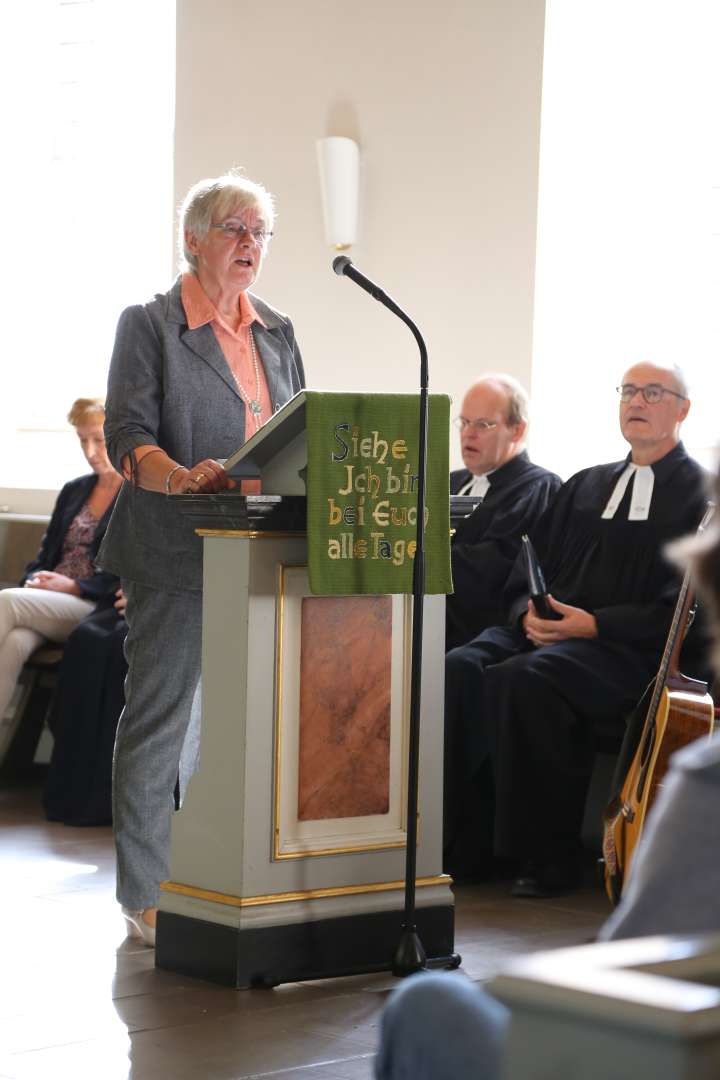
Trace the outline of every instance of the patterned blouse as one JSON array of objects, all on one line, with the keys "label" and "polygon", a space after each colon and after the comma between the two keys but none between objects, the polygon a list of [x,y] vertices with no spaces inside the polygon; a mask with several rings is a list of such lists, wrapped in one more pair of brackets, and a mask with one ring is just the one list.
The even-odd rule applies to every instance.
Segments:
[{"label": "patterned blouse", "polygon": [[89,552],[97,527],[98,521],[88,508],[87,504],[82,507],[69,526],[63,544],[62,555],[60,561],[52,570],[56,573],[62,574],[76,581],[90,577],[94,574],[95,570]]}]

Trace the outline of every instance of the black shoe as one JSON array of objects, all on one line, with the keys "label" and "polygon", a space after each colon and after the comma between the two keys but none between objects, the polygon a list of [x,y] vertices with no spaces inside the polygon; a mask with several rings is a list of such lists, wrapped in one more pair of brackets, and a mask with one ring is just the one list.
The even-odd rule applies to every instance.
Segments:
[{"label": "black shoe", "polygon": [[567,859],[543,862],[535,861],[528,862],[511,887],[511,895],[515,897],[530,898],[548,898],[566,895],[576,891],[580,887],[582,880],[582,871],[577,859]]}]

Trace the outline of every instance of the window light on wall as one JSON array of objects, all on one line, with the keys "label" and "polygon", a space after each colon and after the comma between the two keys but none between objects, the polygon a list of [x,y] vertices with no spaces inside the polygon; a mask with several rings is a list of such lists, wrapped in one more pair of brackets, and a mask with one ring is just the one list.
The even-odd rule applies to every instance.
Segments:
[{"label": "window light on wall", "polygon": [[640,360],[679,363],[688,373],[694,403],[683,433],[689,451],[710,465],[718,439],[717,402],[720,390],[720,150],[716,136],[720,101],[720,71],[714,51],[720,36],[720,4],[691,0],[681,6],[646,0],[547,0],[542,104],[533,370],[532,457],[566,476],[586,465],[623,458],[628,448],[618,433],[616,385],[624,369]]},{"label": "window light on wall", "polygon": [[4,141],[5,160],[17,163],[2,174],[7,245],[5,300],[12,317],[6,321],[6,369],[0,401],[0,487],[55,488],[87,467],[63,418],[76,396],[103,396],[116,323],[123,306],[143,300],[169,283],[172,273],[175,5],[169,0],[74,0],[36,0],[31,4],[13,5],[13,16],[6,17],[7,67],[4,76],[13,106]]}]

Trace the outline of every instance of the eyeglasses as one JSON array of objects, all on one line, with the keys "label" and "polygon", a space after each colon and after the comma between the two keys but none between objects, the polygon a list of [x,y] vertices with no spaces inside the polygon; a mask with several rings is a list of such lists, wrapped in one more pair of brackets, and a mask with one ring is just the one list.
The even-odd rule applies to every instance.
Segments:
[{"label": "eyeglasses", "polygon": [[652,383],[645,386],[637,386],[633,384],[626,384],[616,387],[622,401],[626,403],[630,402],[639,391],[648,404],[655,404],[661,401],[664,394],[669,394],[683,400],[687,400],[686,396],[657,384]]},{"label": "eyeglasses", "polygon": [[483,433],[492,429],[498,426],[498,422],[484,419],[469,419],[463,416],[459,416],[453,419],[454,424],[461,432],[469,428],[478,433]]},{"label": "eyeglasses", "polygon": [[216,224],[212,223],[209,228],[222,231],[223,235],[236,241],[245,241],[247,237],[251,237],[253,241],[257,246],[261,247],[268,243],[273,236],[273,232],[261,227],[251,229],[242,223],[233,224],[231,223],[222,223]]}]

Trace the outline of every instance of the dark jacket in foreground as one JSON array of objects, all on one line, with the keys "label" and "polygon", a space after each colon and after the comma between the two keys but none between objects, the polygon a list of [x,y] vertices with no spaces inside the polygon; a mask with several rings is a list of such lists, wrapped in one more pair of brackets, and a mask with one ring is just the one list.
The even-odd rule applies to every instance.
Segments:
[{"label": "dark jacket in foreground", "polygon": [[[458,524],[452,543],[451,552],[454,593],[447,596],[446,617],[446,650],[465,644],[487,627],[503,623],[506,613],[502,604],[503,590],[520,548],[521,535],[533,527],[561,485],[561,480],[557,475],[531,462],[526,452],[522,452],[491,474],[489,489],[484,499],[469,516]],[[450,473],[450,494],[456,494],[470,481],[472,474],[465,469]]]},{"label": "dark jacket in foreground", "polygon": [[[39,570],[53,571],[62,558],[63,546],[68,529],[76,515],[90,496],[97,482],[97,475],[93,473],[74,479],[63,486],[56,501],[47,530],[42,540],[40,549],[35,559],[27,565],[20,584],[22,585]],[[82,598],[94,602],[109,601],[119,586],[119,579],[113,574],[98,570],[92,576],[77,581]],[[95,561],[111,516],[113,504],[111,504],[100,519],[89,552],[91,559]]]}]

